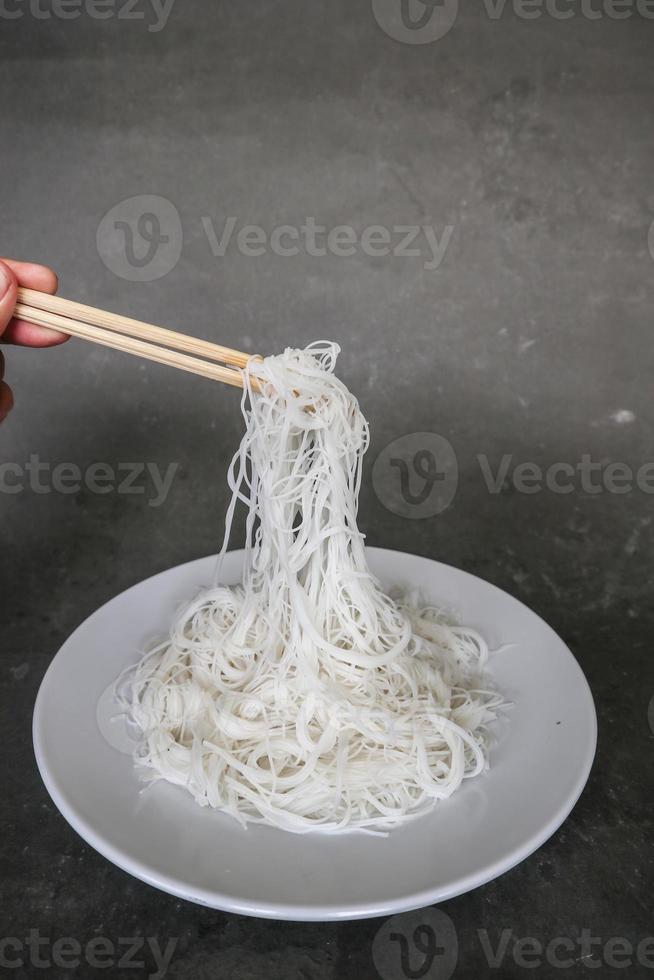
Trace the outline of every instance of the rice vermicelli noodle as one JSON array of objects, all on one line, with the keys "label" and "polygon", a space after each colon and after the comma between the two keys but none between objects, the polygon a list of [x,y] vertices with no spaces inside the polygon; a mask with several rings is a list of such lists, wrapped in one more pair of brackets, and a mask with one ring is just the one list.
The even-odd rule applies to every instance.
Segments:
[{"label": "rice vermicelli noodle", "polygon": [[222,555],[227,549],[235,506],[241,501],[247,508],[245,565],[242,586],[220,585],[220,561],[215,582],[181,610],[165,640],[154,646],[131,673],[125,700],[141,737],[136,760],[151,779],[162,778],[186,788],[200,805],[218,808],[242,822],[266,822],[291,832],[387,829],[424,812],[487,767],[488,727],[504,700],[483,681],[488,648],[476,631],[459,626],[414,596],[396,601],[385,594],[367,567],[363,537],[356,524],[362,457],[368,445],[368,426],[354,396],[333,373],[339,346],[323,342],[251,363],[244,371],[243,413],[247,430],[229,470],[230,499]]}]

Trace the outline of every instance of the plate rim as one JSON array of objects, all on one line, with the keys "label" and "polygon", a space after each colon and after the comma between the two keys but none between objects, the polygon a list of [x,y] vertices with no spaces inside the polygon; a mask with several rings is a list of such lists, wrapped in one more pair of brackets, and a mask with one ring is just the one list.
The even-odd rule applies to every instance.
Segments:
[{"label": "plate rim", "polygon": [[[437,904],[482,886],[510,871],[541,847],[562,825],[575,807],[587,783],[596,755],[598,730],[597,715],[591,688],[580,664],[566,643],[542,617],[519,599],[494,584],[468,571],[430,557],[396,549],[367,546],[365,551],[391,557],[397,555],[424,560],[478,582],[503,596],[507,596],[539,621],[565,648],[579,675],[580,690],[587,701],[590,743],[588,754],[579,770],[573,787],[565,801],[545,825],[511,854],[512,860],[497,859],[447,886],[436,886],[405,896],[363,904],[323,904],[295,906],[287,902],[256,902],[238,899],[215,889],[197,888],[190,893],[189,888],[172,875],[159,875],[139,859],[128,856],[108,841],[78,814],[74,805],[67,800],[45,760],[41,729],[43,708],[47,695],[47,686],[59,655],[85,625],[110,604],[140,586],[176,571],[217,558],[215,554],[206,555],[166,568],[132,584],[93,610],[66,638],[53,657],[41,681],[34,706],[32,724],[33,749],[39,773],[47,791],[59,812],[82,840],[122,871],[170,895],[202,906],[237,914],[269,919],[293,921],[351,921],[394,914]],[[245,549],[235,549],[227,553],[232,556],[243,555]]]}]

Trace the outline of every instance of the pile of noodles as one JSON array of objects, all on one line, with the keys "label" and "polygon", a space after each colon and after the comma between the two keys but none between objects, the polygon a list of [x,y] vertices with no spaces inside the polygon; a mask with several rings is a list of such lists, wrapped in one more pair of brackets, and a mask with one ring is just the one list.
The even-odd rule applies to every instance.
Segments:
[{"label": "pile of noodles", "polygon": [[[166,640],[149,652],[129,678],[129,713],[142,735],[136,759],[154,777],[185,787],[200,805],[218,808],[242,822],[263,821],[292,832],[391,827],[449,797],[465,779],[481,773],[487,765],[488,727],[503,699],[482,685],[487,646],[475,631],[450,624],[433,608],[392,601],[369,571],[356,519],[362,456],[368,444],[368,428],[357,401],[333,373],[339,349],[336,344],[322,343],[250,363],[244,374],[243,413],[247,430],[230,468],[231,503],[227,514],[224,553],[237,500],[248,507],[245,567],[242,587],[212,586],[183,608]],[[255,375],[261,392],[252,391]]]}]

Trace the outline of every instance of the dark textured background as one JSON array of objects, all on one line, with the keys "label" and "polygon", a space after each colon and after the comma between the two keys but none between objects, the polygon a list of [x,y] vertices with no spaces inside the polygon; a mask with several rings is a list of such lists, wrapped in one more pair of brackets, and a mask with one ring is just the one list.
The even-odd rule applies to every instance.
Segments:
[{"label": "dark textured background", "polygon": [[[431,556],[479,574],[527,602],[568,641],[591,683],[599,714],[599,751],[589,785],[571,818],[540,851],[499,880],[442,906],[459,930],[459,977],[586,976],[589,967],[523,969],[508,958],[499,974],[486,964],[475,930],[552,939],[590,929],[595,936],[643,939],[652,929],[652,735],[646,715],[653,694],[650,494],[487,492],[475,456],[486,453],[494,469],[505,453],[546,466],[556,461],[622,461],[634,467],[654,458],[652,401],[654,264],[647,245],[653,211],[654,22],[641,19],[489,19],[479,5],[462,12],[448,36],[426,45],[400,44],[379,29],[368,3],[254,0],[240,4],[178,1],[164,30],[151,34],[141,21],[0,19],[1,253],[51,264],[61,275],[61,294],[263,353],[325,337],[342,342],[341,376],[358,395],[373,428],[361,495],[361,524],[371,543]],[[64,638],[100,603],[151,573],[215,550],[221,537],[226,468],[242,429],[235,391],[75,341],[58,351],[9,351],[7,371],[17,406],[0,433],[2,461],[25,463],[33,452],[48,464],[147,461],[180,466],[166,503],[151,508],[147,495],[2,493],[0,714],[1,936],[26,936],[32,928],[51,938],[153,936],[179,939],[169,978],[376,979],[370,945],[381,923],[285,924],[244,919],[184,904],[132,879],[86,847],[58,814],[41,784],[31,751],[30,714],[42,674]],[[232,248],[224,258],[212,256],[200,220],[209,215],[218,228],[229,214],[268,228],[313,217],[324,224],[452,224],[452,240],[439,270],[426,271],[420,258],[242,256]],[[443,434],[457,451],[460,477],[457,495],[447,511],[424,521],[393,515],[375,495],[371,464],[388,441],[418,430]],[[177,267],[154,283],[131,282],[112,274],[98,255],[95,232],[104,213],[128,196],[162,194],[178,208],[185,235]],[[642,965],[601,975],[652,975]],[[120,980],[149,972],[114,968],[108,974]],[[95,976],[88,967],[52,976]],[[42,976],[35,967],[6,975]]]}]

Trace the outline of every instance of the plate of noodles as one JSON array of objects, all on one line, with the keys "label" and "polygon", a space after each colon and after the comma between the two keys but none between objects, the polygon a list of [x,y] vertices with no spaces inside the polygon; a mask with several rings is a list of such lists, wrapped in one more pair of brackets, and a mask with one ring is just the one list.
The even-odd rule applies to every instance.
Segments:
[{"label": "plate of noodles", "polygon": [[[362,456],[368,444],[368,427],[355,398],[334,374],[337,345],[321,343],[249,364],[243,376],[245,434],[228,473],[232,495],[221,554],[173,568],[136,585],[97,610],[70,637],[53,660],[39,691],[34,718],[35,753],[46,787],[63,816],[91,846],[127,872],[175,896],[223,910],[275,918],[314,920],[361,918],[423,907],[475,888],[505,872],[538,848],[565,820],[586,783],[596,748],[596,718],[591,693],[577,661],[552,629],[516,599],[472,575],[426,558],[365,546],[356,522]],[[240,503],[247,508],[245,549],[227,551],[234,508]]]}]

